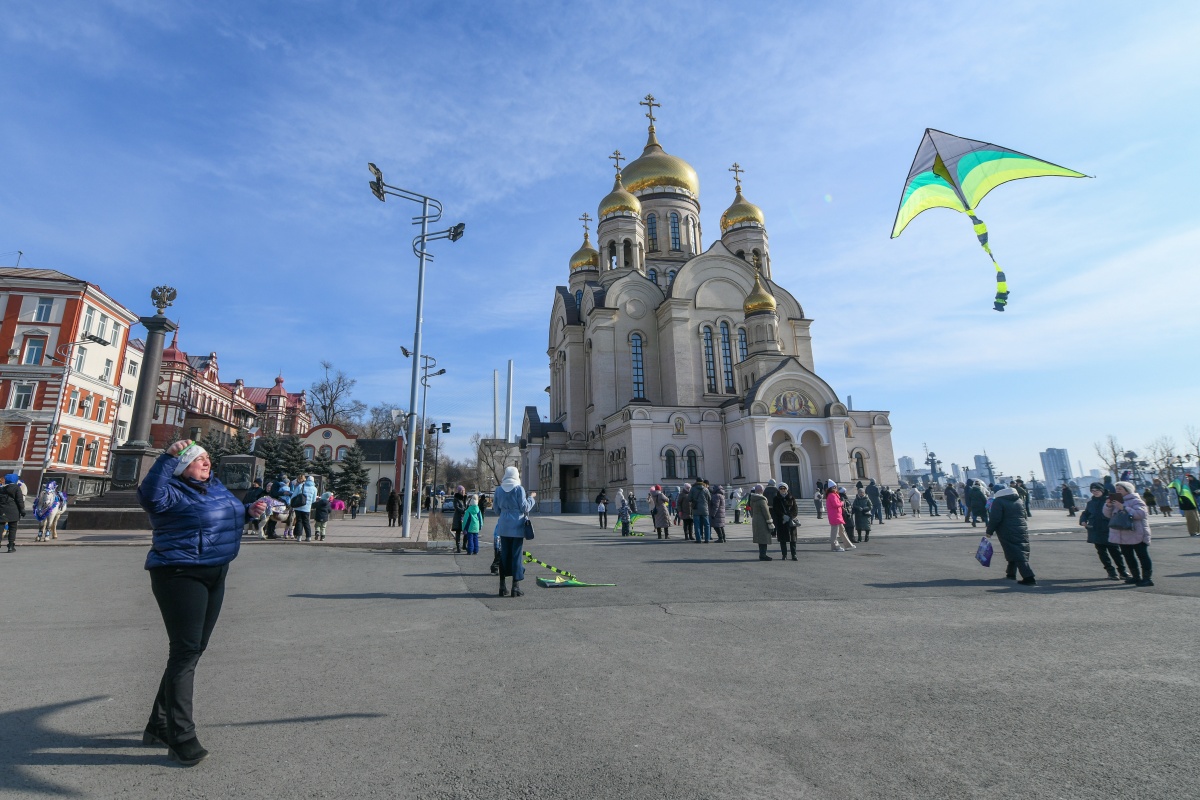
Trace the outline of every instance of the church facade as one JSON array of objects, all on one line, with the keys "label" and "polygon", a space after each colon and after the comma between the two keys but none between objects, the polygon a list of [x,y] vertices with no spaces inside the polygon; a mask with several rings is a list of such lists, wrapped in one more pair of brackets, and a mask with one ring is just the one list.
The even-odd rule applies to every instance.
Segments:
[{"label": "church facade", "polygon": [[584,214],[584,244],[570,259],[568,283],[555,289],[550,315],[548,349],[550,376],[548,415],[527,406],[521,429],[520,462],[525,485],[538,490],[542,512],[587,512],[601,487],[613,498],[618,487],[644,498],[652,485],[678,486],[695,478],[745,488],[772,478],[787,483],[803,498],[813,498],[816,482],[831,478],[840,483],[873,478],[883,484],[897,485],[888,411],[850,410],[814,369],[810,320],[794,296],[772,280],[772,257],[763,212],[743,197],[739,166],[734,164],[735,196],[720,220],[720,235],[704,248],[697,173],[686,161],[666,153],[656,138],[653,97],[646,97],[651,122],[643,155],[622,168],[619,150],[613,157],[617,169],[613,189],[598,205],[595,246]]}]

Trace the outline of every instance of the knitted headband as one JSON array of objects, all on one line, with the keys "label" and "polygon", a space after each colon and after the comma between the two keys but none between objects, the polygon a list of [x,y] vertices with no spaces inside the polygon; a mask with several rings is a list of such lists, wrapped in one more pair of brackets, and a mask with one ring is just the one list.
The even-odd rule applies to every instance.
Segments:
[{"label": "knitted headband", "polygon": [[173,473],[176,476],[180,476],[187,468],[190,464],[202,455],[207,455],[207,451],[200,445],[193,441],[177,455],[179,462]]}]

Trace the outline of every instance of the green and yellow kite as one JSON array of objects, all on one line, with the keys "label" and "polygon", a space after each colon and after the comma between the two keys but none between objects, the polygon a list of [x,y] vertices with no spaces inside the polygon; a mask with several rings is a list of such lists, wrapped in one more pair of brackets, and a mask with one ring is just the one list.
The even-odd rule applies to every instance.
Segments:
[{"label": "green and yellow kite", "polygon": [[997,291],[993,308],[1003,312],[1009,295],[1006,278],[990,249],[986,225],[976,216],[975,209],[989,192],[1001,184],[1017,179],[1046,176],[1089,177],[1081,173],[993,144],[963,138],[932,129],[926,129],[907,178],[891,236],[895,239],[917,215],[931,208],[947,208],[966,213],[971,219],[978,239],[996,267]]}]

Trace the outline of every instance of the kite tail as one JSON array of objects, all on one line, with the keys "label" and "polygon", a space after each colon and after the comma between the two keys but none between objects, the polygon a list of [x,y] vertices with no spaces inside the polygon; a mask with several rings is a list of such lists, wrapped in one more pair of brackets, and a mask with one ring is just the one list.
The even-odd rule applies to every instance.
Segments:
[{"label": "kite tail", "polygon": [[994,309],[1003,313],[1009,295],[1006,276],[992,253],[988,241],[988,232],[985,223],[971,212],[967,211],[973,224],[976,235],[982,247],[992,260],[996,270],[997,293],[994,302]]}]

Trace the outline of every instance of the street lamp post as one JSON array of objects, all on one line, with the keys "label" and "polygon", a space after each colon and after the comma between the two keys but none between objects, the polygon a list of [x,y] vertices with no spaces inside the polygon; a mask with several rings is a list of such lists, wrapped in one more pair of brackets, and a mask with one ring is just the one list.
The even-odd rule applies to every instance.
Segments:
[{"label": "street lamp post", "polygon": [[423,387],[421,410],[421,421],[420,426],[422,433],[420,465],[417,476],[419,486],[417,518],[420,519],[421,503],[420,493],[423,492],[423,483],[426,449],[424,428],[426,419],[427,397],[429,385],[429,379],[447,373],[444,368],[432,373],[428,372],[429,368],[436,365],[436,360],[430,357],[422,356],[430,360],[423,368],[426,374],[422,376],[420,381]]},{"label": "street lamp post", "polygon": [[[416,438],[416,416],[417,388],[422,342],[424,285],[426,262],[433,257],[427,253],[426,246],[429,241],[444,239],[455,241],[462,237],[465,227],[464,223],[459,223],[446,230],[430,234],[428,229],[429,223],[440,221],[443,208],[439,201],[421,194],[386,184],[381,172],[374,163],[369,163],[368,167],[374,178],[369,184],[372,192],[379,201],[385,202],[388,195],[420,203],[422,208],[421,214],[413,219],[413,224],[420,226],[421,233],[413,241],[413,250],[419,262],[414,340],[413,351],[416,356],[413,360],[407,433],[409,444],[406,454],[405,477],[405,492],[411,498],[415,465],[415,455],[412,445]],[[402,538],[410,538],[410,515],[407,511],[402,516]]]}]

